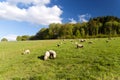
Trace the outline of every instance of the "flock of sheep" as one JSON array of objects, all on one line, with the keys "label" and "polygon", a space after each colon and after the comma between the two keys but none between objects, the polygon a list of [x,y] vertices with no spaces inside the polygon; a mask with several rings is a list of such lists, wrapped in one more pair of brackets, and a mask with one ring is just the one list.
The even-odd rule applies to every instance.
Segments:
[{"label": "flock of sheep", "polygon": [[[53,50],[48,50],[50,51],[46,51],[44,55],[44,60],[47,60],[48,58],[53,59],[57,58],[56,57],[56,52]],[[28,54],[30,54],[30,50],[28,49],[26,50],[24,50],[23,54],[22,52],[23,55]]]},{"label": "flock of sheep", "polygon": [[[44,54],[44,58],[42,59],[46,60],[50,58],[51,59],[55,59],[56,57],[56,52],[53,50],[48,50],[50,51],[46,51]],[[75,42],[76,46],[76,48],[83,48],[84,46],[83,45],[78,43],[78,42]],[[23,56],[25,54],[30,54],[30,50],[28,49],[26,50],[24,50],[23,54],[22,52]],[[86,41],[86,39],[80,39],[79,42],[87,42]],[[60,47],[62,43],[61,41],[61,43],[56,45],[58,47]],[[93,41],[90,41],[87,43],[92,44],[93,44]],[[106,43],[110,42],[108,41],[110,40],[106,40]],[[71,42],[73,42],[72,39]],[[63,39],[63,41],[64,41],[64,40]]]}]

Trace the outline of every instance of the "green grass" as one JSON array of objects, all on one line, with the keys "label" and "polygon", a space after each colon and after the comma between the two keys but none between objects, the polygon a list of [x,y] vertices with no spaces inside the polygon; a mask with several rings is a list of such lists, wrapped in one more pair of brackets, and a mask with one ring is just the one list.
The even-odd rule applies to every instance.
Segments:
[{"label": "green grass", "polygon": [[[77,40],[73,40],[73,42],[72,42],[69,40],[61,41],[63,40],[49,40],[33,41],[13,42],[0,42],[0,80],[120,80],[120,38],[115,38],[106,43],[107,38],[103,38],[101,39],[89,39],[85,42],[82,43]],[[56,51],[57,53],[57,58],[55,59],[49,59],[46,61],[42,60],[42,58],[46,50],[49,50],[52,49]],[[78,42],[84,45],[84,48],[78,49],[76,47],[75,42]],[[31,53],[30,54],[22,55],[20,54],[26,49],[30,49]],[[63,42],[62,43],[60,47],[57,47],[56,44]],[[93,44],[88,44],[88,41],[93,41]]]}]

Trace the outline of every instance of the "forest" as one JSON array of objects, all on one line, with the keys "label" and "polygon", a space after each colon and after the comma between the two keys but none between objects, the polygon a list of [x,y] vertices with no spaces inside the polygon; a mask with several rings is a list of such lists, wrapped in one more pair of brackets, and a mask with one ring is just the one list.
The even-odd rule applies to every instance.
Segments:
[{"label": "forest", "polygon": [[120,35],[120,18],[113,16],[101,16],[103,17],[99,17],[91,18],[88,22],[78,23],[73,24],[71,23],[60,24],[58,23],[53,23],[48,26],[48,28],[41,28],[36,34],[32,36],[28,36],[24,35],[25,36],[19,36],[17,37],[17,41],[24,40],[37,40],[52,39],[69,39],[84,38],[100,38],[109,37],[107,38],[112,37],[119,37]]}]

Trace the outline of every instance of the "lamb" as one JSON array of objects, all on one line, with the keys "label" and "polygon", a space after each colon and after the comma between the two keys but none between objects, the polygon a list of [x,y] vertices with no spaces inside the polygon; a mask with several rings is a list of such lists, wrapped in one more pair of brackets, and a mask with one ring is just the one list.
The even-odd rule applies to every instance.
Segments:
[{"label": "lamb", "polygon": [[28,49],[26,50],[21,54],[30,54],[30,50]]},{"label": "lamb", "polygon": [[83,48],[83,45],[81,44],[77,44],[77,48]]},{"label": "lamb", "polygon": [[48,58],[53,59],[57,58],[56,57],[56,52],[53,50],[48,50],[50,51],[46,51],[44,55],[44,60],[47,60]]}]

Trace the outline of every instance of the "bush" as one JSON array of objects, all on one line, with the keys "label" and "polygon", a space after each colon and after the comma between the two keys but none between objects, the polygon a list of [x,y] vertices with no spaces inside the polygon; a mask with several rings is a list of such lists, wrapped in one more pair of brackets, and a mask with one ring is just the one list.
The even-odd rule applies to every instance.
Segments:
[{"label": "bush", "polygon": [[4,38],[2,39],[0,40],[2,41],[9,41],[5,38]]}]

